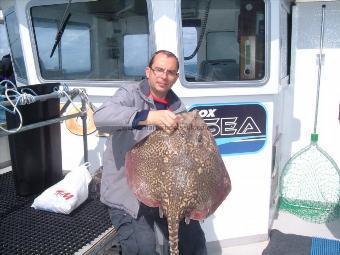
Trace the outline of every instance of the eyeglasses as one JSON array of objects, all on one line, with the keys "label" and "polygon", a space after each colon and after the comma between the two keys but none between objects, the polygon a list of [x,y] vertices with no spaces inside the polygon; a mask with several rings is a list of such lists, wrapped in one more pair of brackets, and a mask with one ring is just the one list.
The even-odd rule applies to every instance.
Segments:
[{"label": "eyeglasses", "polygon": [[157,67],[154,68],[150,67],[150,68],[154,73],[157,77],[161,77],[164,73],[165,74],[172,78],[176,77],[178,74],[179,73],[175,70],[167,70],[163,68]]}]

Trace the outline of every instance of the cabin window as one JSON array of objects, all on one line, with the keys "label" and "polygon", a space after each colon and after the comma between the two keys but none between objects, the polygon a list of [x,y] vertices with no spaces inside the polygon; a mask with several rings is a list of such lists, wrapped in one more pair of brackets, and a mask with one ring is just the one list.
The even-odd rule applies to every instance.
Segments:
[{"label": "cabin window", "polygon": [[[56,75],[61,69],[65,76],[70,75],[81,74],[85,75],[91,71],[90,44],[90,32],[88,27],[83,24],[73,24],[68,24],[68,28],[63,35],[63,39],[60,43],[60,46],[51,57],[50,54],[53,47],[54,40],[47,40],[49,43],[42,44],[37,47],[40,54],[40,67],[42,75],[45,76],[53,75],[53,71]],[[47,38],[54,38],[57,32],[57,22],[53,22],[49,20],[37,20],[35,29],[36,33],[37,41],[42,41]],[[75,49],[73,45],[79,45]]]},{"label": "cabin window", "polygon": [[[131,76],[143,76],[145,71],[145,67],[147,66],[149,54],[148,49],[148,42],[149,38],[147,34],[142,34],[138,35],[128,35],[124,36],[124,74]],[[133,48],[134,46],[134,50],[130,50]]]},{"label": "cabin window", "polygon": [[[93,80],[97,81],[114,80],[139,80],[145,76],[144,69],[148,62],[149,55],[149,27],[146,1],[110,0],[101,0],[97,1],[90,1],[74,2],[61,4],[38,6],[32,6],[31,11],[32,20],[37,56],[41,77],[45,80]],[[56,45],[52,55],[52,51],[58,31],[62,24],[63,17],[70,16],[64,24],[65,28],[60,40]]]},{"label": "cabin window", "polygon": [[[4,80],[9,78],[4,73],[3,67],[1,62],[3,57],[4,56],[9,54],[9,49],[8,45],[7,38],[6,30],[4,24],[0,23],[0,82]],[[5,111],[4,109],[0,107],[0,126],[1,124],[6,122]],[[3,102],[3,98],[2,96],[4,92],[4,86],[2,85],[0,85],[0,104],[2,100]],[[1,19],[0,21],[1,23]]]},{"label": "cabin window", "polygon": [[224,81],[226,85],[249,82],[256,83],[264,79],[265,75],[266,52],[265,41],[265,16],[265,0],[236,0],[232,1],[218,0],[181,0],[181,6],[182,28],[182,37],[183,47],[182,51],[184,66],[184,77],[187,82],[199,82],[204,84],[205,82]]},{"label": "cabin window", "polygon": [[17,18],[15,13],[14,11],[9,13],[5,16],[5,20],[7,29],[8,39],[9,46],[11,50],[11,56],[13,63],[13,68],[15,72],[17,80],[23,83],[27,83],[27,76],[24,59],[20,36],[19,33],[19,28]]},{"label": "cabin window", "polygon": [[[195,50],[197,43],[197,31],[196,27],[183,27],[183,48],[184,56],[189,56]],[[197,55],[196,55],[191,58],[187,60],[186,59],[184,63],[185,67],[185,71],[186,77],[195,77],[198,75],[197,64]]]},{"label": "cabin window", "polygon": [[5,25],[0,23],[0,59],[4,56],[8,54],[9,54],[9,49],[7,36],[6,32]]}]

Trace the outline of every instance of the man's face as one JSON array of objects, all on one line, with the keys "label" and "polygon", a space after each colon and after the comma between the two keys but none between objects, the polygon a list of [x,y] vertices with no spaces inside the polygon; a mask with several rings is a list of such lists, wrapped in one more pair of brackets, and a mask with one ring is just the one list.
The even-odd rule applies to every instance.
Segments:
[{"label": "man's face", "polygon": [[178,77],[177,68],[177,63],[175,57],[169,57],[164,54],[160,53],[160,54],[156,55],[153,62],[152,66],[145,69],[146,76],[149,82],[151,92],[154,96],[162,98],[166,97],[168,92],[176,81]]}]

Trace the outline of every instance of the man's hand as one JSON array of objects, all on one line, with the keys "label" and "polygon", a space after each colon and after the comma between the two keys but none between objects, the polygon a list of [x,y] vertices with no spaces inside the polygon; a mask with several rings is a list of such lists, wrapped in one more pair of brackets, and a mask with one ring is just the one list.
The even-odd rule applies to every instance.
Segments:
[{"label": "man's hand", "polygon": [[168,110],[159,110],[155,111],[150,111],[146,120],[142,121],[139,122],[139,125],[155,125],[161,128],[168,133],[172,133],[177,127],[178,117],[172,112]]}]

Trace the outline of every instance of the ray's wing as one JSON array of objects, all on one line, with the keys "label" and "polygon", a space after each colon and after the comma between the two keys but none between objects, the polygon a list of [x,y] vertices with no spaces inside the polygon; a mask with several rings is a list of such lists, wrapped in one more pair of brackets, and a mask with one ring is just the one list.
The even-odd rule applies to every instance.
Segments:
[{"label": "ray's wing", "polygon": [[196,178],[197,190],[197,202],[195,207],[191,212],[189,218],[196,220],[201,220],[206,218],[213,213],[218,208],[228,195],[231,189],[231,184],[230,179],[222,158],[217,149],[213,136],[208,132],[204,135],[205,143],[204,141],[205,150],[198,149],[196,155],[199,159],[196,166],[201,170],[193,169],[197,172],[192,178]]},{"label": "ray's wing", "polygon": [[155,131],[154,133],[150,135],[147,139],[136,145],[132,150],[128,152],[126,156],[126,160],[125,164],[128,183],[130,187],[133,191],[139,200],[148,206],[153,207],[158,207],[160,204],[160,200],[159,196],[160,190],[160,182],[159,184],[160,174],[159,170],[162,166],[162,158],[160,155],[163,147],[162,142],[159,138],[159,132]]}]

